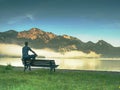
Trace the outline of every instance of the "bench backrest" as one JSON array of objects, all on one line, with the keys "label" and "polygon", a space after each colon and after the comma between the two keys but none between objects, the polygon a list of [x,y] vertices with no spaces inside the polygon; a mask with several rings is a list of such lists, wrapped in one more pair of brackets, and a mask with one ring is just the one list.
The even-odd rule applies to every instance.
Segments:
[{"label": "bench backrest", "polygon": [[55,66],[55,61],[53,60],[33,60],[31,64],[31,66]]}]

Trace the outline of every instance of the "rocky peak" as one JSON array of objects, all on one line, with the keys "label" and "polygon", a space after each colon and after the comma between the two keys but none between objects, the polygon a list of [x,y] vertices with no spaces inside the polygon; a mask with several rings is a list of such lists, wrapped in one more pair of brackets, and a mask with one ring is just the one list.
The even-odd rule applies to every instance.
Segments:
[{"label": "rocky peak", "polygon": [[67,39],[71,39],[71,37],[67,35],[63,35],[62,37]]},{"label": "rocky peak", "polygon": [[0,35],[6,37],[16,37],[18,33],[18,32],[14,30],[10,30],[5,32],[0,32]]},{"label": "rocky peak", "polygon": [[91,41],[89,41],[85,44],[89,45],[93,45],[95,44]]},{"label": "rocky peak", "polygon": [[96,44],[96,45],[101,46],[114,47],[112,45],[108,43],[103,40],[99,40]]},{"label": "rocky peak", "polygon": [[14,30],[10,30],[5,32],[3,32],[8,34],[19,33]]},{"label": "rocky peak", "polygon": [[40,29],[36,28],[33,28],[29,30],[29,33],[36,35],[39,34],[43,34],[45,32]]},{"label": "rocky peak", "polygon": [[46,41],[46,42],[50,40],[51,39],[55,38],[56,36],[56,35],[50,32],[45,32],[40,29],[36,28],[33,28],[28,31],[25,31],[19,32],[17,38],[23,38],[35,40],[36,39],[42,39]]},{"label": "rocky peak", "polygon": [[62,35],[62,37],[66,39],[77,40],[77,38],[73,37],[74,36]]}]

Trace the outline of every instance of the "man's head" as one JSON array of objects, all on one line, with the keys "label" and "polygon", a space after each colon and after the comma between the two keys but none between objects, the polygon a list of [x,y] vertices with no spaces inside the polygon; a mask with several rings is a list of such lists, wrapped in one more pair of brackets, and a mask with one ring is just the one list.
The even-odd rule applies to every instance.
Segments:
[{"label": "man's head", "polygon": [[28,42],[25,42],[25,46],[28,46]]}]

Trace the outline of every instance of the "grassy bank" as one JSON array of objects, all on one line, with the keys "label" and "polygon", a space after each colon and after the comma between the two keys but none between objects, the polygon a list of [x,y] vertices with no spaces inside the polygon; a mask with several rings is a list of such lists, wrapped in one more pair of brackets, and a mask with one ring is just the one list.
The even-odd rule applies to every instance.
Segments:
[{"label": "grassy bank", "polygon": [[120,73],[107,72],[103,72],[83,71],[78,71],[62,70],[58,70],[54,73],[55,72],[50,73],[48,69],[41,69],[30,71],[24,72],[20,69],[11,68],[3,66],[0,66],[0,90],[120,90]]}]

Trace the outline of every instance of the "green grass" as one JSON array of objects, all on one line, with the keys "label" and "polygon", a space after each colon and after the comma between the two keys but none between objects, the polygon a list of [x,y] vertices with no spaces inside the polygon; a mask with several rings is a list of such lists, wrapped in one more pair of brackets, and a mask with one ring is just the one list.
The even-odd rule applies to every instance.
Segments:
[{"label": "green grass", "polygon": [[6,67],[4,66],[0,66],[0,90],[120,90],[120,73],[102,72],[78,71],[62,70],[58,70],[55,72],[50,73],[48,69],[40,69],[31,71],[23,72],[23,70],[15,69],[13,66],[13,69],[6,69]]}]

